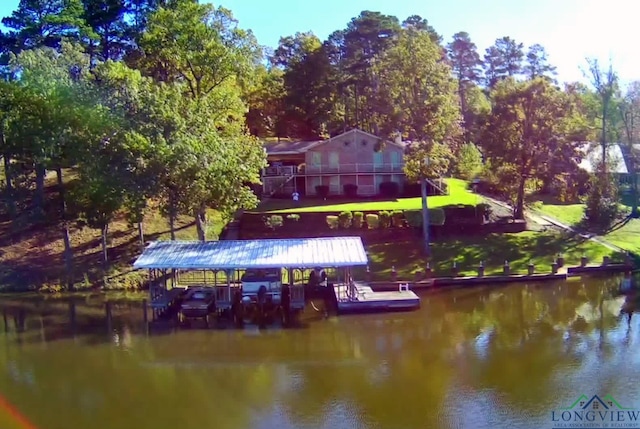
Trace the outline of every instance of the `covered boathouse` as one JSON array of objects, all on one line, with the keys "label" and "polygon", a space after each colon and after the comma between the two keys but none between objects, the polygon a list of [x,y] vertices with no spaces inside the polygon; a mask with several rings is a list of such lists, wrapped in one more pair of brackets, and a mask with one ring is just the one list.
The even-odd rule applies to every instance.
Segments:
[{"label": "covered boathouse", "polygon": [[368,259],[360,237],[328,237],[324,238],[273,239],[255,240],[229,240],[202,242],[184,241],[158,241],[150,243],[133,264],[134,268],[149,270],[150,303],[155,316],[171,309],[188,286],[215,287],[215,305],[218,312],[232,309],[236,292],[241,290],[242,274],[248,270],[267,269],[284,270],[287,280],[282,282],[289,287],[291,311],[302,311],[305,305],[304,285],[308,279],[305,274],[317,267],[335,269],[337,283],[350,284],[352,267],[367,265]]}]

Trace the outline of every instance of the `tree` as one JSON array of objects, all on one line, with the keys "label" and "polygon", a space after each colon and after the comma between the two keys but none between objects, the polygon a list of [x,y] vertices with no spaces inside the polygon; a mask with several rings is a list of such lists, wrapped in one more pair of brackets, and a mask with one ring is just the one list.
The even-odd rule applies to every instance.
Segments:
[{"label": "tree", "polygon": [[599,98],[601,111],[601,136],[602,160],[601,167],[603,168],[602,175],[606,174],[607,162],[607,120],[611,110],[611,105],[618,92],[618,77],[613,68],[611,62],[607,70],[601,68],[598,59],[587,59],[591,82]]},{"label": "tree", "polygon": [[129,46],[129,41],[127,36],[128,26],[124,19],[127,12],[127,6],[124,0],[82,0],[83,8],[83,17],[86,24],[91,30],[87,38],[87,51],[91,57],[104,61],[111,59],[117,60],[123,57]]},{"label": "tree", "polygon": [[474,143],[465,143],[460,150],[457,157],[457,161],[455,165],[457,176],[467,180],[473,179],[482,169],[482,155]]},{"label": "tree", "polygon": [[527,180],[539,178],[553,158],[556,148],[574,145],[576,128],[573,118],[577,114],[575,105],[567,95],[554,87],[546,79],[538,78],[531,81],[519,82],[509,79],[500,83],[492,93],[493,107],[485,125],[482,142],[485,155],[494,166],[506,168],[514,173],[517,186],[515,193],[511,195],[515,201],[514,208],[514,216],[519,219],[524,219],[524,203],[525,185]]},{"label": "tree", "polygon": [[470,88],[480,80],[481,72],[480,66],[481,60],[476,46],[471,40],[468,33],[464,32],[460,32],[453,35],[453,41],[447,46],[448,57],[452,70],[458,81],[458,93],[462,115],[464,120],[465,138],[467,142],[471,142],[471,129],[474,119],[471,109],[468,108],[468,93]]},{"label": "tree", "polygon": [[386,131],[387,135],[398,133],[413,141],[405,156],[405,172],[409,180],[421,182],[423,206],[423,220],[425,251],[429,255],[428,214],[426,191],[426,180],[441,176],[448,170],[451,154],[450,145],[458,138],[460,114],[455,96],[455,84],[449,66],[441,60],[441,50],[426,32],[408,29],[401,32],[395,45],[387,50],[380,62],[380,76],[381,88],[384,88],[384,98],[388,100],[389,112]]},{"label": "tree", "polygon": [[521,73],[522,69],[522,61],[524,56],[522,43],[518,43],[509,37],[505,36],[496,40],[493,46],[489,47],[486,51],[485,58],[485,75],[486,83],[489,88],[493,88],[499,81],[508,77],[513,77]]},{"label": "tree", "polygon": [[631,189],[632,207],[631,216],[636,217],[640,217],[640,212],[638,208],[638,167],[640,164],[640,152],[633,147],[640,141],[640,81],[634,81],[628,87],[624,99],[620,105],[620,113],[624,129],[624,134],[626,138],[625,157],[627,161],[627,167],[631,177]]},{"label": "tree", "polygon": [[550,79],[556,74],[556,68],[548,63],[547,54],[543,46],[539,44],[535,44],[530,46],[526,55],[526,63],[524,66],[523,70],[528,79],[533,79],[537,77],[546,77]]}]

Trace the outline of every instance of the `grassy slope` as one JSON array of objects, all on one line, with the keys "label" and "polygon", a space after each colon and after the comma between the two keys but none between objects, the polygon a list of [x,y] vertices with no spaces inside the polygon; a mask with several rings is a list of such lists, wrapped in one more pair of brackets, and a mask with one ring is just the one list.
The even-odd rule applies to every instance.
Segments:
[{"label": "grassy slope", "polygon": [[[475,275],[480,261],[484,262],[486,274],[500,274],[505,260],[509,260],[512,272],[526,273],[530,261],[536,264],[536,272],[550,272],[551,263],[558,252],[563,254],[567,265],[578,265],[582,255],[586,255],[592,262],[600,262],[605,255],[615,255],[612,251],[597,243],[553,233],[542,233],[528,231],[516,234],[492,234],[482,237],[473,237],[447,240],[440,242],[432,243],[431,250],[433,255],[430,264],[435,273],[441,275],[450,275],[452,264],[455,261],[461,273]],[[423,270],[427,263],[421,252],[422,243],[417,240],[408,242],[376,244],[366,247],[371,262],[370,270],[377,279],[389,279],[391,267],[395,266],[399,279],[412,279],[416,271]]]},{"label": "grassy slope", "polygon": [[[619,247],[632,252],[640,254],[640,219],[632,219],[622,225],[603,235],[607,241]],[[537,210],[566,224],[574,226],[579,224],[582,220],[584,213],[585,204],[574,204],[568,205],[552,204],[537,202],[532,206]]]},{"label": "grassy slope", "polygon": [[[291,201],[285,200],[273,200],[259,207],[256,211],[275,213],[281,213],[294,212],[298,213],[307,212],[330,212],[353,211],[402,210],[420,209],[422,205],[420,196],[411,198],[400,198],[392,200],[378,201],[366,201],[332,204],[328,201],[316,198],[302,198],[300,203],[301,207],[293,207]],[[453,204],[467,204],[474,205],[483,201],[481,197],[467,190],[467,185],[465,181],[457,179],[446,179],[449,189],[449,195],[429,197],[428,201],[429,207],[433,208]]]},{"label": "grassy slope", "polygon": [[[40,225],[33,225],[26,223],[18,225],[9,221],[0,222],[0,290],[8,286],[13,289],[25,289],[49,286],[55,290],[64,274],[63,255],[64,246],[59,222],[57,220]],[[109,226],[109,257],[111,266],[107,276],[110,287],[135,286],[140,279],[140,273],[131,273],[131,264],[141,251],[137,234],[137,228],[130,227],[121,215]],[[103,279],[101,251],[100,231],[86,227],[73,226],[70,231],[76,270],[74,279],[78,288],[88,287],[100,283]],[[152,209],[144,219],[145,240],[169,239],[170,235],[167,219],[161,216],[157,210]],[[178,218],[176,239],[198,239],[193,218],[186,216]],[[211,226],[207,236],[218,236],[223,226],[217,212],[209,211]],[[56,215],[49,215],[47,219],[57,219]]]}]

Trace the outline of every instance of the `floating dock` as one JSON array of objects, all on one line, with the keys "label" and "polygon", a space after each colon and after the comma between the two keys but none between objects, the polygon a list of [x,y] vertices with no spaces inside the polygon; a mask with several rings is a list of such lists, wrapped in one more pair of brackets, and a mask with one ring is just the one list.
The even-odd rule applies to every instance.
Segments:
[{"label": "floating dock", "polygon": [[408,289],[408,284],[400,285],[398,289],[394,291],[374,292],[370,286],[359,282],[355,282],[350,286],[343,284],[337,284],[333,286],[337,304],[338,313],[374,312],[389,311],[407,311],[416,309],[420,307],[420,298],[413,292]]}]

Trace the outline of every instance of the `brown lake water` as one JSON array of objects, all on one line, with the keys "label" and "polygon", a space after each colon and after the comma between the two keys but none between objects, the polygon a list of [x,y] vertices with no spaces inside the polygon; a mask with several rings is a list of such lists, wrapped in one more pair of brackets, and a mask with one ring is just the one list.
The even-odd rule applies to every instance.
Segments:
[{"label": "brown lake water", "polygon": [[0,315],[6,314],[6,324],[0,317],[0,429],[130,429],[153,428],[205,429],[372,428],[563,428],[555,419],[582,395],[609,395],[626,408],[640,409],[640,315],[630,318],[620,314],[626,299],[618,293],[620,277],[573,279],[567,282],[451,290],[424,294],[419,312],[331,317],[311,314],[305,326],[297,329],[183,329],[147,333],[139,302],[113,303],[113,322],[108,328],[104,318],[104,295],[82,296],[75,302],[75,317],[64,299],[12,296],[0,296]]}]

